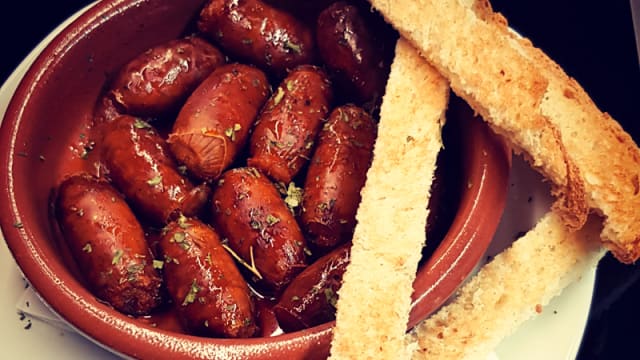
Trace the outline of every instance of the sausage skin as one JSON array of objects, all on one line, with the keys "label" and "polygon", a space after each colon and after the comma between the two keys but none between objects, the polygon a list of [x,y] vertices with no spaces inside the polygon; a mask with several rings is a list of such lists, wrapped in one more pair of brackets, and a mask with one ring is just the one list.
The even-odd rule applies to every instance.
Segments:
[{"label": "sausage skin", "polygon": [[335,320],[335,310],[338,297],[337,293],[342,283],[342,278],[350,259],[351,244],[344,244],[317,260],[297,276],[288,286],[273,309],[275,315],[281,328],[287,332],[296,331],[322,324],[329,321]]},{"label": "sausage skin", "polygon": [[148,314],[162,303],[160,289],[162,281],[160,276],[153,267],[153,258],[142,228],[130,208],[120,195],[109,183],[86,174],[78,174],[66,178],[59,186],[55,202],[56,218],[66,243],[88,286],[95,295],[123,313],[136,316]]},{"label": "sausage skin", "polygon": [[298,224],[274,185],[269,179],[253,167],[231,169],[224,173],[213,192],[213,224],[223,237],[227,238],[229,247],[250,265],[255,265],[254,277],[258,278],[257,284],[267,291],[277,292],[288,284],[306,265],[306,243]]},{"label": "sausage skin", "polygon": [[239,64],[228,64],[218,68],[194,91],[180,111],[167,141],[178,162],[185,164],[192,174],[199,178],[206,180],[216,179],[232,162],[248,140],[250,130],[261,107],[267,99],[269,86],[266,76],[263,72],[251,66]]},{"label": "sausage skin", "polygon": [[293,16],[259,0],[211,0],[205,6],[199,15],[198,28],[231,56],[241,61],[251,63],[272,74],[279,77],[285,75],[286,71],[299,65],[313,63],[315,56],[315,45],[312,30]]},{"label": "sausage skin", "polygon": [[186,216],[192,216],[198,214],[210,197],[210,188],[205,184],[196,187],[180,172],[165,141],[151,125],[141,119],[127,115],[123,115],[111,122],[105,124],[103,129],[102,152],[102,159],[109,172],[109,177],[117,189],[122,192],[138,214],[158,225],[163,225],[181,212]]},{"label": "sausage skin", "polygon": [[349,104],[334,109],[320,133],[317,146],[307,172],[302,203],[301,223],[310,243],[319,248],[326,250],[350,240],[356,223],[355,216],[361,199],[360,190],[364,185],[373,154],[373,149],[377,133],[377,127],[371,116],[363,109],[354,105]]},{"label": "sausage skin", "polygon": [[343,1],[339,1],[332,4],[320,13],[317,20],[316,35],[319,56],[330,71],[337,89],[342,89],[341,96],[360,105],[378,102],[384,93],[388,72],[389,64],[384,55],[384,41],[375,38],[371,31],[374,27],[372,22],[367,19],[358,7]]},{"label": "sausage skin", "polygon": [[224,249],[217,233],[207,225],[196,219],[181,217],[165,226],[159,245],[165,259],[164,270],[164,277],[167,289],[181,320],[187,329],[196,334],[214,337],[245,338],[253,336],[257,330],[254,314],[254,307],[248,286],[229,253]]},{"label": "sausage skin", "polygon": [[289,0],[265,0],[265,2],[271,5],[284,10],[294,15],[294,16],[302,21],[307,21],[313,23],[317,19],[318,13],[336,0],[317,0],[311,1]]},{"label": "sausage skin", "polygon": [[217,48],[201,38],[194,36],[172,40],[149,49],[125,64],[112,83],[110,93],[116,104],[122,108],[125,113],[137,116],[145,116],[154,117],[178,108],[191,92],[217,67],[225,63],[225,57]]},{"label": "sausage skin", "polygon": [[288,184],[292,179],[309,160],[317,134],[322,126],[322,122],[327,116],[332,98],[331,86],[325,73],[319,67],[304,65],[293,69],[282,82],[266,104],[257,121],[250,140],[250,157],[247,161],[248,166],[256,167],[276,181]]}]

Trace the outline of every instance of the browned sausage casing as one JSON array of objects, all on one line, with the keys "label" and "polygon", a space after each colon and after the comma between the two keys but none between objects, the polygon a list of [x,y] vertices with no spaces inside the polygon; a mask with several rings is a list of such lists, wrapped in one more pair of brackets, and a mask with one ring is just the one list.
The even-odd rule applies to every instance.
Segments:
[{"label": "browned sausage casing", "polygon": [[267,290],[278,291],[289,283],[306,265],[305,253],[306,243],[298,224],[274,185],[269,179],[254,168],[235,168],[224,173],[213,193],[213,218],[214,226],[228,241],[228,246],[250,265],[255,265],[254,275],[263,280],[257,283],[263,285]]},{"label": "browned sausage casing", "polygon": [[321,324],[335,319],[336,302],[338,298],[337,293],[342,283],[342,277],[350,260],[350,252],[351,244],[344,244],[317,260],[297,276],[293,280],[282,294],[278,302],[273,309],[276,317],[281,328],[287,332],[300,330]]},{"label": "browned sausage casing", "polygon": [[387,76],[388,66],[383,53],[383,43],[372,35],[372,24],[367,22],[359,8],[341,0],[331,5],[320,13],[317,20],[316,37],[319,54],[322,60],[333,74],[337,89],[342,89],[342,95],[359,104],[374,102],[379,100],[384,92]]},{"label": "browned sausage casing", "polygon": [[257,121],[250,141],[250,150],[251,156],[247,161],[248,165],[258,168],[277,182],[289,183],[305,163],[309,160],[317,134],[322,126],[322,122],[327,116],[332,96],[331,86],[324,72],[319,67],[304,65],[293,70],[282,82],[266,104]]},{"label": "browned sausage casing", "polygon": [[360,191],[366,181],[366,174],[371,162],[374,144],[377,132],[376,125],[372,118],[365,110],[354,105],[344,105],[333,110],[320,133],[317,147],[310,163],[305,181],[302,205],[301,222],[310,242],[320,248],[330,248],[351,239],[355,223],[355,215],[361,199]]},{"label": "browned sausage casing", "polygon": [[164,276],[168,292],[183,323],[192,332],[207,336],[219,336],[235,338],[244,338],[253,336],[257,330],[254,315],[254,309],[248,286],[232,258],[223,247],[218,234],[210,227],[198,220],[181,217],[165,226],[160,242],[160,247],[165,259]]},{"label": "browned sausage casing", "polygon": [[313,37],[311,29],[291,15],[259,0],[211,0],[202,10],[198,23],[198,28],[212,39],[227,53],[240,60],[255,64],[264,70],[279,76],[283,76],[287,70],[299,65],[313,63],[315,54]]},{"label": "browned sausage casing", "polygon": [[160,289],[161,278],[153,267],[153,258],[144,235],[143,229],[127,204],[111,185],[86,174],[72,176],[63,181],[58,190],[55,206],[57,220],[67,245],[91,291],[99,298],[107,302],[121,312],[132,315],[147,315],[161,303]]},{"label": "browned sausage casing", "polygon": [[138,116],[158,116],[167,111],[176,109],[198,85],[203,80],[217,67],[225,63],[225,57],[221,52],[205,40],[194,36],[173,40],[149,49],[133,59],[124,66],[111,85],[111,95],[118,105],[122,107],[126,113]]},{"label": "browned sausage casing", "polygon": [[269,92],[269,85],[265,74],[256,68],[240,64],[229,64],[218,68],[194,91],[180,111],[168,140],[171,150],[179,162],[184,164],[196,176],[202,179],[211,180],[217,178],[231,163],[248,140],[250,130],[260,109],[266,100]]},{"label": "browned sausage casing", "polygon": [[289,0],[265,0],[265,2],[271,5],[284,10],[292,14],[297,18],[306,21],[315,22],[319,13],[325,8],[336,0],[315,0],[311,1]]},{"label": "browned sausage casing", "polygon": [[189,216],[196,215],[203,207],[208,200],[210,193],[209,187],[205,184],[195,187],[184,175],[180,173],[165,141],[151,125],[141,119],[130,116],[124,115],[109,123],[105,124],[102,145],[102,158],[109,172],[109,176],[113,183],[125,196],[137,213],[156,224],[164,225],[168,221],[180,213]]}]

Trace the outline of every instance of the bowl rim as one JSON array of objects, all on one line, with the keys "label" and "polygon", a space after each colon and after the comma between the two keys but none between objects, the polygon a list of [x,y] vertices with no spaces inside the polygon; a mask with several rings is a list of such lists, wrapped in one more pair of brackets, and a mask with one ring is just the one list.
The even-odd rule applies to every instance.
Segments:
[{"label": "bowl rim", "polygon": [[[7,170],[0,178],[0,201],[3,205],[0,211],[0,226],[9,250],[23,273],[46,305],[75,330],[98,345],[121,356],[163,358],[176,359],[181,357],[202,358],[229,356],[268,358],[279,347],[294,348],[309,354],[330,341],[333,322],[308,329],[267,338],[242,339],[241,343],[233,339],[213,339],[175,333],[131,320],[125,315],[112,313],[106,305],[99,302],[88,292],[74,290],[66,278],[59,277],[50,265],[29,228],[15,225],[22,223],[20,205],[15,201],[12,165],[15,155],[16,135],[22,123],[22,115],[25,104],[37,93],[37,83],[54,59],[64,56],[66,49],[84,36],[115,16],[147,0],[110,0],[94,3],[84,8],[79,16],[62,29],[39,53],[20,81],[7,107],[0,129],[1,166]],[[477,246],[487,247],[500,219],[506,198],[506,185],[511,159],[511,152],[502,141],[490,133],[485,124],[480,137],[472,137],[486,146],[489,153],[480,152],[474,156],[477,166],[474,170],[483,182],[499,180],[503,188],[496,187],[476,186],[461,201],[469,203],[463,211],[468,211],[470,216],[484,216],[485,220],[480,222],[481,226],[471,229],[463,223],[456,225],[467,237],[460,237],[449,248],[437,251],[451,252],[454,246],[463,246],[462,251],[471,251]],[[448,277],[468,277],[485,251],[480,251],[477,258],[455,271],[441,262],[435,265],[431,275],[444,279]],[[494,218],[488,218],[487,212],[483,213],[476,205],[491,198],[498,210]],[[441,305],[447,298],[429,299],[429,305],[435,308]],[[132,340],[133,336],[151,345],[141,349]],[[421,301],[426,301],[424,297],[414,300],[413,308]],[[97,321],[105,325],[108,330],[95,326]],[[410,327],[419,320],[414,317],[410,321]],[[463,241],[468,238],[474,241],[467,243]],[[88,316],[81,309],[90,312]]]}]

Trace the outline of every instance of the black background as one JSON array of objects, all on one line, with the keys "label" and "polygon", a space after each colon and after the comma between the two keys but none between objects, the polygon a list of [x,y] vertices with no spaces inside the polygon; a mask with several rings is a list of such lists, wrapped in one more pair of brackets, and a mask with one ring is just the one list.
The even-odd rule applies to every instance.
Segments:
[{"label": "black background", "polygon": [[[545,51],[582,85],[601,109],[610,113],[634,138],[637,144],[640,140],[640,68],[634,41],[632,19],[628,0],[581,1],[577,0],[492,0],[493,7],[507,17],[511,26]],[[597,274],[597,282],[589,320],[578,359],[602,359],[639,358],[637,351],[640,333],[640,265],[621,265],[608,254],[600,263]],[[65,1],[12,1],[0,11],[0,24],[4,42],[0,63],[0,80],[3,82],[30,50],[63,20],[90,2],[69,0]]]}]

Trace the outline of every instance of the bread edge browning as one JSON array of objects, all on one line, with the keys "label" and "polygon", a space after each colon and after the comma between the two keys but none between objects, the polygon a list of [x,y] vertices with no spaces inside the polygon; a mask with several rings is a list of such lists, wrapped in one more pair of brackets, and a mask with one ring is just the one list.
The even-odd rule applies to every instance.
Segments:
[{"label": "bread edge browning", "polygon": [[[556,63],[540,49],[534,46],[530,40],[520,36],[508,28],[508,22],[501,14],[494,12],[488,0],[463,0],[472,2],[471,6],[479,17],[488,22],[492,23],[512,39],[512,45],[527,56],[544,76],[549,79],[548,93],[541,104],[542,113],[547,115],[554,123],[564,137],[565,147],[584,178],[584,184],[589,206],[605,217],[602,235],[602,242],[614,255],[622,263],[634,263],[640,256],[640,150],[629,134],[609,114],[602,112],[576,80],[572,78]],[[575,114],[569,120],[567,114]]]},{"label": "bread edge browning", "polygon": [[[566,225],[573,229],[579,228],[590,209],[603,216],[605,225],[601,235],[602,241],[622,263],[634,263],[640,256],[640,150],[633,140],[611,116],[599,110],[585,91],[540,49],[534,47],[528,39],[520,37],[508,27],[507,21],[500,13],[494,13],[488,0],[369,0],[389,22],[416,46],[428,61],[450,80],[452,89],[469,103],[490,125],[496,132],[504,136],[513,146],[515,150],[524,152],[524,157],[548,179],[555,184],[554,193],[559,199],[553,207],[563,218]],[[539,137],[527,135],[539,130]]]},{"label": "bread edge browning", "polygon": [[[587,209],[582,178],[576,174],[577,168],[571,161],[557,128],[542,114],[536,110],[542,102],[549,80],[532,69],[532,65],[516,51],[500,51],[508,46],[502,32],[502,28],[482,20],[472,10],[477,9],[484,17],[492,18],[489,2],[467,0],[467,7],[455,0],[393,0],[370,0],[371,4],[406,38],[415,46],[428,61],[450,81],[451,88],[488,122],[494,131],[509,140],[515,152],[523,154],[530,164],[552,182],[558,200],[555,206],[571,230],[580,228],[586,219]],[[502,18],[495,16],[496,21]]]},{"label": "bread edge browning", "polygon": [[[404,341],[411,302],[412,287],[425,238],[427,207],[437,157],[442,147],[441,131],[449,98],[449,88],[445,79],[422,59],[411,45],[401,38],[397,43],[395,56],[382,104],[378,136],[374,149],[374,156],[362,194],[362,198],[356,217],[358,222],[354,234],[350,262],[343,277],[343,283],[338,292],[336,320],[330,352],[330,359],[408,359],[410,355]],[[353,336],[357,332],[359,341],[354,341]]]}]

